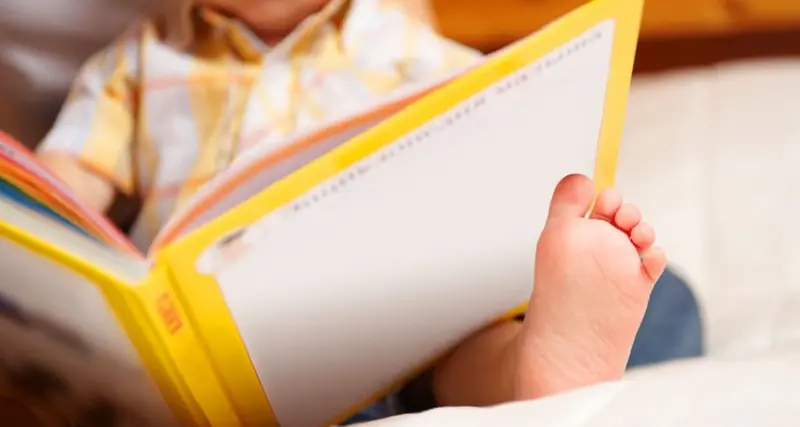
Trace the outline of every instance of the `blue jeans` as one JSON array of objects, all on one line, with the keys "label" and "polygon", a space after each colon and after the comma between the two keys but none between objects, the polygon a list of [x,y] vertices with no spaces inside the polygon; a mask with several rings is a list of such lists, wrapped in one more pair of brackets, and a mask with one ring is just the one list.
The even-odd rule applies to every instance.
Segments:
[{"label": "blue jeans", "polygon": [[628,368],[678,359],[703,355],[704,338],[700,310],[695,297],[685,282],[668,268],[657,282],[651,294],[650,302],[635,340],[628,363]]},{"label": "blue jeans", "polygon": [[[696,299],[688,286],[683,280],[668,269],[657,282],[652,292],[647,310],[635,340],[627,367],[633,367],[689,357],[699,356],[703,354],[703,332],[699,307]],[[391,395],[350,418],[345,424],[374,420],[409,411],[401,398],[396,395]],[[435,405],[434,401],[429,406]]]}]

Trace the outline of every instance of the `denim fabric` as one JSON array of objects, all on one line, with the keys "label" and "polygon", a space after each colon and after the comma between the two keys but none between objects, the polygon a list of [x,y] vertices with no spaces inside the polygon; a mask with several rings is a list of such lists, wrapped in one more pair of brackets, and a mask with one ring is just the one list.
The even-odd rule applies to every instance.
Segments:
[{"label": "denim fabric", "polygon": [[683,358],[703,355],[704,338],[700,310],[696,299],[686,282],[668,269],[657,282],[652,292],[649,305],[635,340],[627,367],[633,367]]}]

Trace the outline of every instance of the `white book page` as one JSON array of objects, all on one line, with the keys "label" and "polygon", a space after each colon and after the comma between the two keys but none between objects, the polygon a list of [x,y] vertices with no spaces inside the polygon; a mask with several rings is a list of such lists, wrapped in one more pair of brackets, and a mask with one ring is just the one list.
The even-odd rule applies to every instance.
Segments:
[{"label": "white book page", "polygon": [[[387,117],[382,117],[376,120],[348,129],[344,132],[334,135],[269,166],[260,170],[249,179],[237,185],[233,190],[222,195],[215,202],[182,228],[176,236],[176,239],[193,231],[264,190],[272,184],[306,165],[312,161],[378,123]],[[235,178],[243,169],[243,165],[225,175],[222,179],[212,181],[212,185],[204,188],[204,192],[187,205],[187,210],[185,210],[165,227],[165,230],[172,226],[172,222],[177,222],[188,210],[205,201],[216,188],[225,184],[230,180]],[[280,147],[264,146],[258,154],[254,153],[244,158],[243,163],[251,163],[275,152]]]},{"label": "white book page", "polygon": [[446,114],[379,151],[285,207],[252,224],[244,233],[245,250],[236,244],[237,260],[216,264],[215,275],[280,425],[320,426],[442,352],[482,326],[527,301],[532,288],[536,241],[546,217],[551,191],[562,177],[573,172],[592,176],[602,118],[615,24],[609,19],[554,52],[462,103]]},{"label": "white book page", "polygon": [[98,268],[111,273],[127,283],[134,284],[145,278],[149,270],[149,266],[144,260],[131,257],[112,248],[68,226],[9,200],[0,195],[0,219],[7,225],[17,228],[48,242],[66,252],[93,265]]},{"label": "white book page", "polygon": [[[145,370],[133,346],[100,291],[85,278],[60,265],[32,252],[4,237],[0,237],[0,269],[3,277],[0,283],[0,396],[6,389],[25,396],[28,402],[76,421],[98,414],[113,419],[114,426],[167,426],[175,423],[170,411]],[[58,225],[49,223],[42,216],[38,230],[43,237],[65,244],[78,256],[91,256],[96,263],[112,271],[116,259],[133,264],[127,269],[128,279],[142,278],[147,268],[143,262],[127,259],[70,230],[58,230]],[[15,207],[0,198],[0,217],[5,221],[20,226],[18,215],[25,215],[31,223],[37,219],[36,214]],[[37,379],[47,385],[34,390],[21,386]]]},{"label": "white book page", "polygon": [[60,413],[74,421],[85,419],[92,413],[102,412],[115,420],[113,425],[135,427],[177,425],[168,407],[142,365],[132,345],[99,291],[83,278],[4,239],[0,239],[0,268],[4,272],[0,287],[0,334],[2,341],[0,348],[0,388],[20,393],[19,383],[29,378],[46,378],[50,385],[47,389],[27,394],[28,400],[42,408]]}]

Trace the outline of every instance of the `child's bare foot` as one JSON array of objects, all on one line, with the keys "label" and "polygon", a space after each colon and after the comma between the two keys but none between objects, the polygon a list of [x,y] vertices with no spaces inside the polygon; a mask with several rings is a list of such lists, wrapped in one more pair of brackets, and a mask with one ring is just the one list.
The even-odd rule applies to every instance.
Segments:
[{"label": "child's bare foot", "polygon": [[547,222],[538,242],[534,288],[529,310],[518,339],[516,395],[521,399],[541,397],[577,387],[622,378],[633,342],[645,312],[652,287],[665,268],[665,254],[659,249],[652,247],[655,237],[652,227],[641,220],[641,214],[636,206],[623,203],[621,197],[611,189],[600,193],[590,217],[586,217],[594,196],[594,184],[584,176],[572,175],[563,179],[555,189]]}]

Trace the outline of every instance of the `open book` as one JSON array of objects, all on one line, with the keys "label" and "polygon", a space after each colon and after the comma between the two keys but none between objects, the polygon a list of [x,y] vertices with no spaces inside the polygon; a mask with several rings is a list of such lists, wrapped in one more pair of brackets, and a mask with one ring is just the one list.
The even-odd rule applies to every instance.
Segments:
[{"label": "open book", "polygon": [[112,425],[315,426],[338,422],[431,365],[458,342],[490,322],[522,312],[532,290],[535,247],[554,185],[567,173],[584,173],[603,187],[612,185],[641,13],[641,0],[596,0],[458,76],[402,93],[372,109],[288,139],[260,144],[205,187],[163,230],[150,254],[139,254],[122,234],[101,217],[82,207],[29,153],[6,137],[0,144],[0,338],[0,385],[5,397],[17,399],[41,416],[77,420],[87,425],[100,417]]}]

